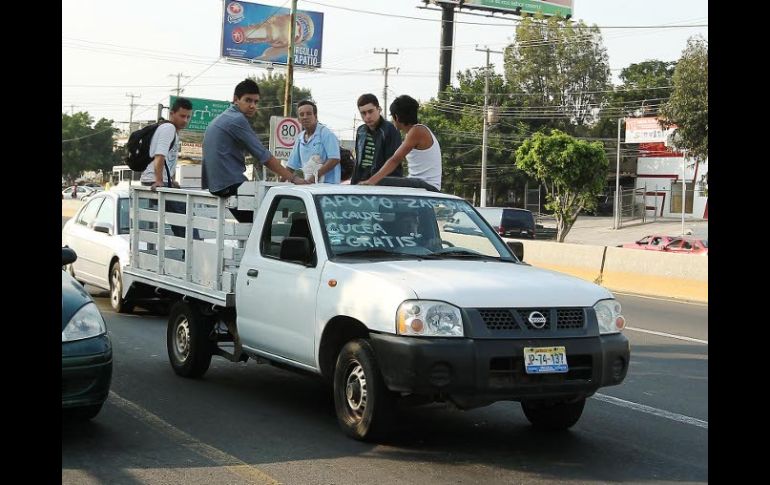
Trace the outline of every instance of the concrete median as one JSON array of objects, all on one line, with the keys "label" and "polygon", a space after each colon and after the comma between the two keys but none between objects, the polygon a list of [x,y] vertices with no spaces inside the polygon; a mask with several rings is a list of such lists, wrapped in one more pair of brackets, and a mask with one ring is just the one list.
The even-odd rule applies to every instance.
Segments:
[{"label": "concrete median", "polygon": [[661,252],[611,247],[524,240],[524,260],[534,266],[569,274],[601,285],[611,290],[654,296],[708,302],[708,257],[700,255],[676,254]]},{"label": "concrete median", "polygon": [[675,254],[658,251],[650,251],[622,248],[608,247],[601,279],[601,284],[607,288],[619,291],[626,291],[640,294],[708,302],[708,256],[702,255]]},{"label": "concrete median", "polygon": [[600,246],[560,243],[560,244],[548,241],[505,239],[522,242],[524,246],[524,258],[526,262],[532,265],[572,275],[591,282],[598,282],[600,277],[604,247]]}]

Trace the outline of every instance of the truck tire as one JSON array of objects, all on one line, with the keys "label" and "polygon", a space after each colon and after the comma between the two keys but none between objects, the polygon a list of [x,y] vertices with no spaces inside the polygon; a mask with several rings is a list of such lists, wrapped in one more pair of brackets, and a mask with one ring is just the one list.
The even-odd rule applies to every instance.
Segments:
[{"label": "truck tire", "polygon": [[134,310],[134,305],[123,298],[122,293],[123,284],[122,279],[122,273],[119,261],[115,261],[111,266],[109,275],[110,297],[110,302],[113,309],[116,313],[130,313]]},{"label": "truck tire", "polygon": [[395,409],[395,395],[387,389],[379,369],[374,352],[369,342],[364,339],[357,339],[349,342],[342,348],[336,361],[333,390],[337,419],[343,431],[349,436],[357,440],[370,440],[383,437],[393,421]]},{"label": "truck tire", "polygon": [[585,403],[585,397],[577,401],[552,404],[547,404],[537,401],[522,401],[521,406],[527,418],[534,427],[552,431],[565,430],[573,426],[581,418]]},{"label": "truck tire", "polygon": [[175,372],[182,377],[197,378],[202,376],[209,368],[212,356],[212,348],[213,344],[208,338],[214,323],[213,319],[202,314],[195,305],[184,301],[178,301],[172,306],[169,317],[167,331],[167,349],[170,363]]}]

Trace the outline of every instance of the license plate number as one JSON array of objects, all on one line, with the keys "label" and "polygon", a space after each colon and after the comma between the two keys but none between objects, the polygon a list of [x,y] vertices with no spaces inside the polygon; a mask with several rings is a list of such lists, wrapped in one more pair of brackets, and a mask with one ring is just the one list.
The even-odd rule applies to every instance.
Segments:
[{"label": "license plate number", "polygon": [[556,373],[564,373],[568,372],[568,367],[566,355],[566,350],[564,346],[557,347],[524,347],[524,354],[525,370],[527,374]]}]

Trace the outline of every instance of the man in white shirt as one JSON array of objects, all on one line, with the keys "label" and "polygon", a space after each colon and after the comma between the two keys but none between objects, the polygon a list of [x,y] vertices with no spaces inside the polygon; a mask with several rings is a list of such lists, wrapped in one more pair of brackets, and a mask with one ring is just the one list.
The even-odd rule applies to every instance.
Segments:
[{"label": "man in white shirt", "polygon": [[[143,186],[150,186],[153,191],[158,187],[172,187],[179,188],[179,184],[173,180],[175,172],[179,148],[178,132],[188,126],[192,113],[192,103],[186,98],[177,98],[171,107],[168,121],[159,125],[154,133],[150,143],[149,152],[153,159],[142,174],[139,180]],[[165,207],[167,212],[184,214],[186,210],[186,203],[177,201],[166,201]],[[184,237],[185,231],[183,226],[170,225],[172,232],[175,236]],[[151,208],[155,206],[151,202]]]},{"label": "man in white shirt", "polygon": [[179,188],[179,184],[173,180],[178,156],[178,132],[188,126],[192,113],[192,104],[187,98],[177,98],[171,108],[168,122],[161,124],[156,130],[151,140],[149,153],[154,158],[139,178],[142,185],[151,186],[153,191],[158,187],[170,186]]}]

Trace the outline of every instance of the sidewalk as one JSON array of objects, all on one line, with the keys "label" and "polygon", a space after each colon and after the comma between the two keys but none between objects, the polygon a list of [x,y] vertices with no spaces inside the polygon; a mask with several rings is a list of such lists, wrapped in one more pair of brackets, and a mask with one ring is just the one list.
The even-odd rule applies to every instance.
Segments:
[{"label": "sidewalk", "polygon": [[[567,235],[564,242],[568,243],[607,246],[615,246],[636,241],[647,235],[652,234],[680,235],[682,226],[681,219],[675,218],[658,219],[654,222],[643,223],[636,221],[616,230],[612,230],[613,222],[613,217],[597,217],[580,215]],[[692,236],[708,240],[708,220],[691,220],[685,219],[685,232],[690,231]],[[555,227],[555,221],[546,219],[542,224],[546,227]]]}]

